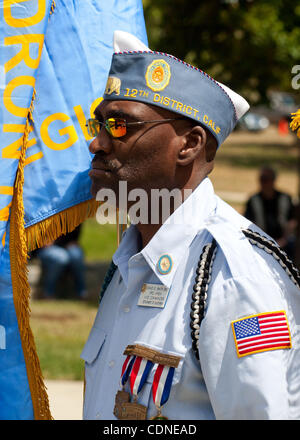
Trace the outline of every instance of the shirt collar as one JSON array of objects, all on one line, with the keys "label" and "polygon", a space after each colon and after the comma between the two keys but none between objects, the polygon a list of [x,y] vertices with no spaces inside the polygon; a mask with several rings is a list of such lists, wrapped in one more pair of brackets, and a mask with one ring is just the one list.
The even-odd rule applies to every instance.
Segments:
[{"label": "shirt collar", "polygon": [[[216,199],[212,185],[209,179],[205,178],[192,193],[173,213],[160,228],[145,247],[140,253],[162,283],[168,287],[170,287],[175,273],[183,256],[200,229],[203,228],[204,221],[216,210]],[[127,284],[128,274],[128,260],[140,251],[140,235],[135,225],[131,225],[128,230],[124,234],[119,247],[113,257],[113,261],[118,267],[125,284]],[[167,255],[172,265],[170,271],[164,274],[160,273],[159,268],[159,260],[163,255]]]}]

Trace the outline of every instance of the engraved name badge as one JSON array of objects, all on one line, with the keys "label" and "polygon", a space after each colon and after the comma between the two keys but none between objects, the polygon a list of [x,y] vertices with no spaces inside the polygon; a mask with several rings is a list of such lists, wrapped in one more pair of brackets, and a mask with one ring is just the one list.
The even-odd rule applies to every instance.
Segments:
[{"label": "engraved name badge", "polygon": [[144,283],[142,287],[140,295],[138,302],[138,306],[149,307],[153,307],[164,308],[167,298],[169,290],[169,287],[159,284],[148,284]]}]

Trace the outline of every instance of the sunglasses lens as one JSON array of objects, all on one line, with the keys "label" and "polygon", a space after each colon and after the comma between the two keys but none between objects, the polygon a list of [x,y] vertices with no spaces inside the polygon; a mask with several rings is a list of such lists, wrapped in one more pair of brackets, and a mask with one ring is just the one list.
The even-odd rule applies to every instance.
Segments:
[{"label": "sunglasses lens", "polygon": [[106,124],[105,126],[107,130],[111,135],[112,136],[116,138],[124,136],[126,133],[126,122],[124,119],[110,118],[106,120]]},{"label": "sunglasses lens", "polygon": [[100,128],[100,124],[97,120],[93,119],[88,119],[87,122],[87,129],[89,136],[94,137],[95,137],[99,134]]}]

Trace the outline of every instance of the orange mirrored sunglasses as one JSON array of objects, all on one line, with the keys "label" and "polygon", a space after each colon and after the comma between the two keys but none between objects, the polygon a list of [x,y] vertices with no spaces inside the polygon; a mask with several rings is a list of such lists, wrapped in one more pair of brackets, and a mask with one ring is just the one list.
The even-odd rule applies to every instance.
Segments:
[{"label": "orange mirrored sunglasses", "polygon": [[120,118],[112,118],[105,119],[105,122],[101,122],[96,119],[88,119],[86,125],[88,133],[91,137],[96,137],[100,132],[103,125],[107,131],[111,136],[115,138],[119,138],[125,136],[127,132],[127,126],[138,126],[147,123],[162,123],[176,120],[180,120],[185,119],[184,117],[180,118],[174,118],[157,120],[147,121],[127,122],[126,119]]}]

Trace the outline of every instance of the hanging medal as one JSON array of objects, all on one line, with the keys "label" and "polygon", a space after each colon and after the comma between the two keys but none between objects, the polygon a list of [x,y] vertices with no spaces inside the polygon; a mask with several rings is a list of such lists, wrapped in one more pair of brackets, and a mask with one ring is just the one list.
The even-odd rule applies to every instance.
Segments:
[{"label": "hanging medal", "polygon": [[167,401],[169,397],[172,385],[172,383],[175,369],[176,368],[160,364],[159,364],[156,370],[154,377],[152,386],[152,390],[153,400],[157,410],[157,415],[152,418],[154,420],[163,420],[168,418],[163,416],[161,412],[161,408]]},{"label": "hanging medal", "polygon": [[[120,385],[122,390],[117,392],[114,413],[118,419],[127,420],[146,420],[147,408],[138,403],[138,396],[146,382],[155,365],[157,366],[152,383],[152,392],[153,398],[157,411],[157,415],[151,419],[168,419],[162,415],[161,410],[162,406],[168,401],[172,385],[175,370],[178,366],[182,358],[173,354],[168,354],[140,344],[128,345],[124,351],[126,358],[123,365],[120,381]],[[131,394],[125,391],[125,384],[129,382]]]}]

